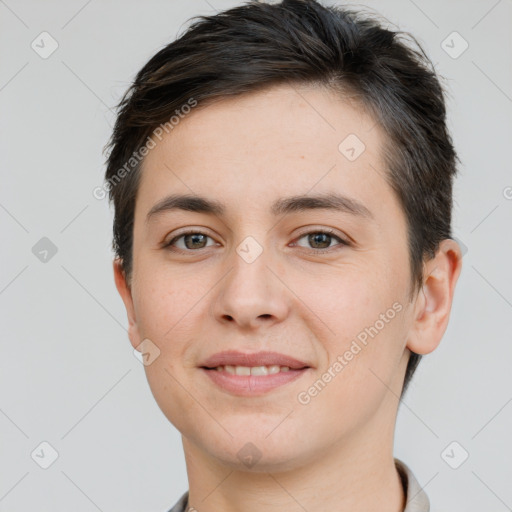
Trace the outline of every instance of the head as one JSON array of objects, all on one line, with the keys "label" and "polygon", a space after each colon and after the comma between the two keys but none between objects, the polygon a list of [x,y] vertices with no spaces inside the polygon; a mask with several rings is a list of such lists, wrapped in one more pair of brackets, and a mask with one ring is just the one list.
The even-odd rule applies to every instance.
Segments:
[{"label": "head", "polygon": [[[189,407],[191,393],[197,401],[213,407],[226,431],[250,430],[257,437],[295,406],[299,414],[281,434],[298,442],[300,422],[338,407],[359,411],[339,432],[318,424],[315,439],[348,435],[369,422],[375,411],[403,395],[422,356],[435,349],[446,329],[453,291],[461,266],[460,250],[451,237],[452,186],[457,159],[447,127],[443,90],[428,58],[413,37],[385,28],[376,18],[307,0],[286,0],[279,4],[251,2],[209,17],[200,16],[180,38],[163,48],[142,68],[122,100],[109,149],[106,179],[114,209],[115,280],[128,311],[130,340],[135,348],[146,338],[159,349],[159,357],[145,369],[153,392],[165,416],[199,443],[202,434],[221,449],[216,434],[192,426],[202,408]],[[237,398],[212,388],[198,368],[214,352],[233,348],[243,351],[271,350],[293,355],[308,363],[310,373],[263,397]],[[306,390],[330,368],[331,379],[319,393]],[[334,195],[345,196],[341,210],[328,208],[320,201]],[[341,370],[332,368],[337,357],[353,351]],[[306,391],[293,405],[273,397],[296,399],[299,391]],[[254,426],[254,414],[261,406],[259,426]],[[309,196],[298,201],[279,201],[294,196]],[[277,432],[274,443],[284,447]]]}]

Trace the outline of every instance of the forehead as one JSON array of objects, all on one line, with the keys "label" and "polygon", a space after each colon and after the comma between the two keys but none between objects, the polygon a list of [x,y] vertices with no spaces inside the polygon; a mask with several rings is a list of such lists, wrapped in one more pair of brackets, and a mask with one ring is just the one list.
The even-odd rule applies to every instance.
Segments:
[{"label": "forehead", "polygon": [[338,192],[361,202],[383,207],[382,201],[391,200],[391,191],[383,177],[384,170],[381,155],[384,136],[376,122],[354,103],[344,100],[340,95],[322,88],[283,85],[193,108],[161,139],[145,158],[136,209],[145,216],[168,195],[177,193],[215,198],[226,206],[226,213],[251,209],[272,212],[277,201],[283,197]]},{"label": "forehead", "polygon": [[[342,155],[341,149],[347,149],[355,144],[356,154],[345,153],[344,158],[353,162],[364,148],[363,153],[377,153],[381,135],[374,120],[366,114],[360,106],[352,100],[342,98],[340,94],[320,87],[292,85],[280,85],[237,97],[217,99],[197,106],[184,116],[166,137],[167,145],[160,145],[160,149],[173,147],[173,158],[179,162],[183,156],[188,160],[204,157],[203,151],[215,150],[216,154],[243,161],[249,158],[254,161],[290,158],[309,158],[312,163],[328,159],[332,161]],[[345,148],[338,145],[351,135]]]}]

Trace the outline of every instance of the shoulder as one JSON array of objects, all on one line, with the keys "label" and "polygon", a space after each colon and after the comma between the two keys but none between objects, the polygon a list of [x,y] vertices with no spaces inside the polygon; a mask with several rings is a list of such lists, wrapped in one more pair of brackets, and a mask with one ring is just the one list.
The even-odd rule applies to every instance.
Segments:
[{"label": "shoulder", "polygon": [[181,497],[178,501],[168,512],[186,512],[186,508],[188,500],[188,491],[181,496]]},{"label": "shoulder", "polygon": [[403,485],[406,498],[406,506],[403,512],[430,512],[430,503],[427,495],[418,482],[410,468],[403,462],[395,457],[395,465],[399,473]]}]

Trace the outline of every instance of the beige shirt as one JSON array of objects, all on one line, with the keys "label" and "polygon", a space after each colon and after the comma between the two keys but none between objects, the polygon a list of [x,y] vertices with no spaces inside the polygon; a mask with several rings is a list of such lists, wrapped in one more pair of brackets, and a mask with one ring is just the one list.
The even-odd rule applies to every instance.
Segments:
[{"label": "beige shirt", "polygon": [[[406,506],[403,512],[430,512],[430,504],[427,496],[420,486],[409,467],[404,463],[398,459],[395,458],[395,464],[401,478],[405,496],[406,496]],[[187,512],[188,500],[188,490],[179,500],[168,512]]]}]

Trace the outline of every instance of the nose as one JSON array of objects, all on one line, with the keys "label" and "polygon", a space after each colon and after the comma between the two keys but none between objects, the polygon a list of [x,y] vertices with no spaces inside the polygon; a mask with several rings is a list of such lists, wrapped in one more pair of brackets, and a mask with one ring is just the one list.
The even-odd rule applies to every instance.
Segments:
[{"label": "nose", "polygon": [[263,251],[254,261],[247,260],[234,251],[233,256],[229,262],[229,270],[216,289],[217,293],[212,298],[212,314],[219,322],[227,324],[232,323],[245,330],[253,330],[263,326],[269,327],[273,324],[282,322],[288,315],[291,303],[291,292],[283,283],[282,271],[274,270],[273,265],[268,256],[267,251]]}]

